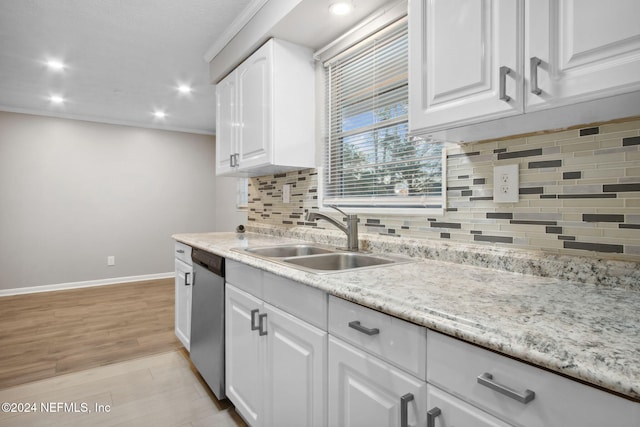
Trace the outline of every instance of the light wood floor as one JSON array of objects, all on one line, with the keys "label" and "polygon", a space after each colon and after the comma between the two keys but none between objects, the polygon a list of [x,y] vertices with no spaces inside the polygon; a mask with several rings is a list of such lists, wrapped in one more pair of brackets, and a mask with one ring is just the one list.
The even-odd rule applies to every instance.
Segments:
[{"label": "light wood floor", "polygon": [[[0,411],[0,426],[88,426],[212,426],[229,427],[246,426],[228,400],[218,401],[192,365],[186,352],[174,335],[174,279],[164,279],[142,282],[5,297],[0,297],[0,402],[35,404],[36,413],[23,413]],[[43,405],[51,405],[59,412],[43,412]],[[83,413],[83,402],[91,413]],[[103,413],[97,410],[95,405],[103,405]],[[81,412],[69,412],[71,408]]]},{"label": "light wood floor", "polygon": [[0,389],[33,381],[153,354],[175,350],[182,346],[174,336],[174,291],[173,278],[53,292],[0,297]]},{"label": "light wood floor", "polygon": [[[124,426],[233,427],[245,425],[227,400],[219,402],[203,384],[182,350],[155,355],[59,376],[9,388],[0,391],[0,402],[16,402],[35,404],[35,412],[21,413],[0,411],[0,426]],[[58,408],[58,403],[67,404],[67,409],[63,406],[56,412],[47,412],[42,409]]]}]

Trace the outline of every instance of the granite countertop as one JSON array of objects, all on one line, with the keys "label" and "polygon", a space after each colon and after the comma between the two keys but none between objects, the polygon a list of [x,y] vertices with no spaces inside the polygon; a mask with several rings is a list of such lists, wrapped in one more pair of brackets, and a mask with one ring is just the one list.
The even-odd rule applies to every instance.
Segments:
[{"label": "granite countertop", "polygon": [[263,246],[301,242],[293,239],[254,233],[201,233],[173,235],[178,241],[323,290],[331,294],[528,362],[640,401],[640,292],[634,289],[601,286],[438,261],[419,259],[412,263],[320,275],[306,272],[230,249]]}]

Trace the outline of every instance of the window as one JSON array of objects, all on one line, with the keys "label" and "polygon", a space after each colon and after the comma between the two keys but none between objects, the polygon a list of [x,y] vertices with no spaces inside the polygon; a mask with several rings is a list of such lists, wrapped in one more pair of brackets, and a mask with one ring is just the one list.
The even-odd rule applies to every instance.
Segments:
[{"label": "window", "polygon": [[407,21],[403,18],[331,59],[325,63],[327,124],[324,166],[322,181],[322,204],[363,210],[388,212],[392,209],[413,209],[443,211],[443,145],[426,138],[408,135],[408,46]]}]

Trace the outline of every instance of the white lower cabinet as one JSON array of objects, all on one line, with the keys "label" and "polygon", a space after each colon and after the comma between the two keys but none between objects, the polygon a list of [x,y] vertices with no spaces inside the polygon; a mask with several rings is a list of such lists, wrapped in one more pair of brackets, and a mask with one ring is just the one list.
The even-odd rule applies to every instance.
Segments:
[{"label": "white lower cabinet", "polygon": [[252,426],[426,427],[498,427],[515,426],[538,427],[640,427],[640,404],[397,318],[326,294],[322,291],[227,259],[225,308],[226,316],[226,393],[240,415]]},{"label": "white lower cabinet", "polygon": [[255,313],[262,305],[262,301],[255,297],[228,284],[225,289],[225,371],[226,395],[234,404],[236,409],[247,422],[253,426],[262,425],[263,412],[262,408],[263,382],[263,364],[262,364],[264,348],[261,337],[254,327]]},{"label": "white lower cabinet", "polygon": [[325,364],[328,333],[262,300],[227,283],[225,300],[226,322],[226,393],[244,419],[252,426],[326,426]]},{"label": "white lower cabinet", "polygon": [[426,426],[426,391],[427,385],[424,381],[412,376],[372,355],[330,335],[329,340],[329,375],[328,388],[329,426],[356,427],[393,427]]},{"label": "white lower cabinet", "polygon": [[330,296],[329,301],[329,347],[328,388],[329,426],[355,427],[360,426],[396,426],[401,427],[426,425],[426,387],[424,366],[426,358],[426,332],[424,328],[362,306]]},{"label": "white lower cabinet", "polygon": [[190,349],[191,309],[192,299],[193,268],[191,264],[191,247],[176,241],[175,246],[175,310],[174,317],[175,315],[174,331],[176,336],[181,342],[188,352]]},{"label": "white lower cabinet", "polygon": [[266,316],[266,351],[265,357],[267,378],[263,387],[265,403],[264,409],[266,426],[326,426],[325,379],[325,372],[327,333],[291,315],[265,303],[264,308]]}]

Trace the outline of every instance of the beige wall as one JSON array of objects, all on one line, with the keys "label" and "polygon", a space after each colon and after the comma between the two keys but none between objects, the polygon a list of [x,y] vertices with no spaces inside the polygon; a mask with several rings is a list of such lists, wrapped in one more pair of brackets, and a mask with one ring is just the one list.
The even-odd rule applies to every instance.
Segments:
[{"label": "beige wall", "polygon": [[[0,290],[172,272],[174,268],[172,233],[216,231],[216,215],[233,215],[236,205],[222,202],[231,209],[220,211],[216,206],[216,182],[214,174],[215,137],[0,112]],[[115,255],[116,265],[108,268],[106,258]]]}]

